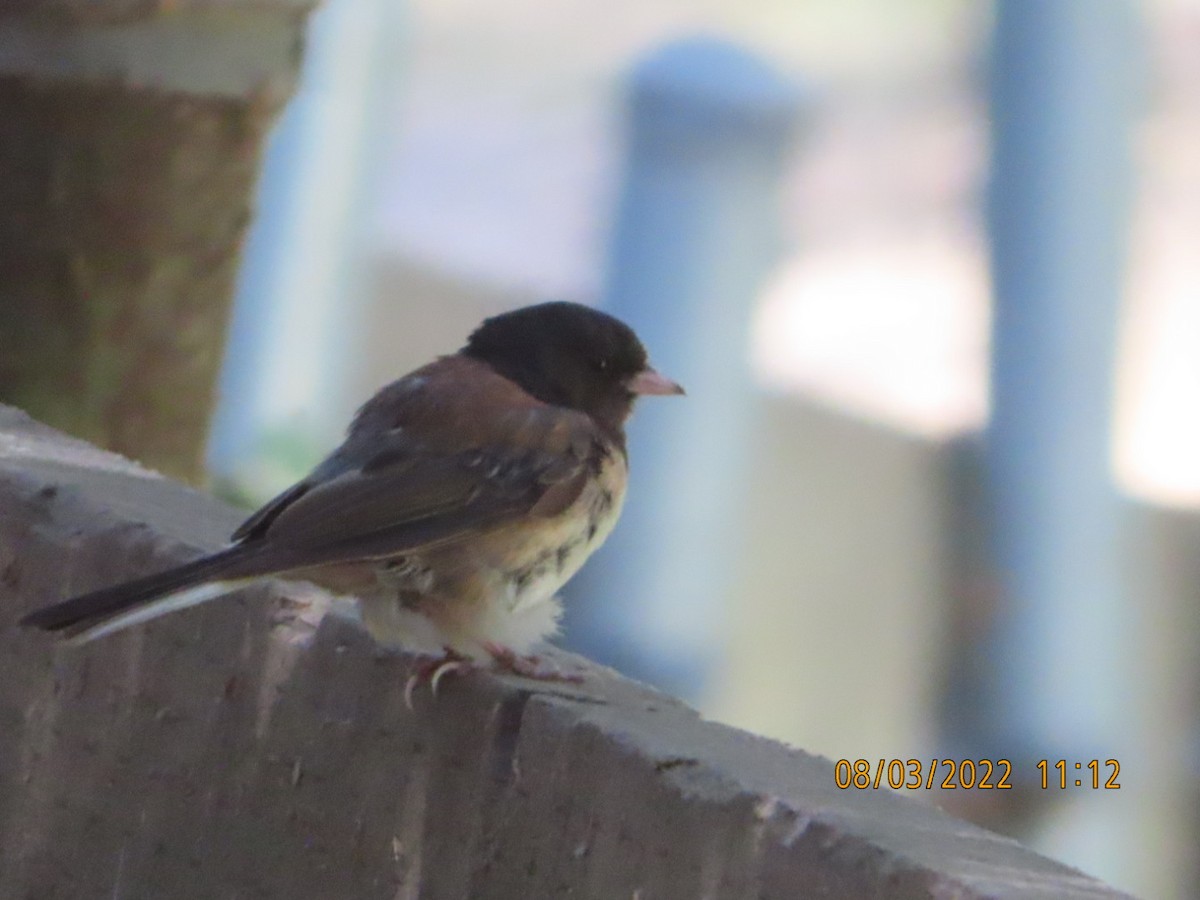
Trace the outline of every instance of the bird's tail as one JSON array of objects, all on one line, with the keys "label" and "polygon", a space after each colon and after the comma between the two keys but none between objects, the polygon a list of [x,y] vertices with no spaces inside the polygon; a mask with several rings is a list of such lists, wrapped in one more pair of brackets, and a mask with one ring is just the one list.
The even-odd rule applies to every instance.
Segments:
[{"label": "bird's tail", "polygon": [[256,551],[243,545],[236,545],[166,571],[78,596],[33,612],[21,620],[22,625],[65,634],[73,643],[80,644],[173,611],[202,603],[227,593],[253,579],[257,573],[247,571],[246,563]]}]

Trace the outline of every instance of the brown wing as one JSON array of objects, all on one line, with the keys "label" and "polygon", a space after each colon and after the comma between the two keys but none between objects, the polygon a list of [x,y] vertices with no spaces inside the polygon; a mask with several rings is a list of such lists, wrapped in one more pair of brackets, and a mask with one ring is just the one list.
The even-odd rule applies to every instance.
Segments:
[{"label": "brown wing", "polygon": [[270,502],[235,532],[235,540],[263,547],[253,560],[256,571],[281,571],[329,563],[398,555],[432,545],[455,541],[527,515],[554,516],[568,507],[577,497],[607,449],[598,431],[587,416],[537,402],[489,371],[464,371],[452,356],[387,387],[361,411],[345,443],[309,477]]}]

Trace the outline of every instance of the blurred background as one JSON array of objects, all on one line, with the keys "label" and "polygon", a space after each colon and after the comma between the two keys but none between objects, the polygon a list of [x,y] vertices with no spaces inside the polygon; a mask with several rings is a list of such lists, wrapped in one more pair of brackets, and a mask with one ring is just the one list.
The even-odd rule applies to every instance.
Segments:
[{"label": "blurred background", "polygon": [[[327,0],[311,17],[298,90],[271,132],[241,266],[207,455],[209,481],[248,506],[272,495],[332,448],[357,404],[383,383],[460,344],[481,317],[553,297],[601,305],[636,327],[658,368],[688,387],[685,401],[643,402],[631,430],[632,487],[621,528],[568,589],[564,644],[686,698],[709,716],[836,759],[1011,759],[1012,791],[922,790],[916,794],[1147,898],[1200,897],[1198,729],[1200,542],[1200,8],[1188,0],[918,0],[889,4],[864,0],[646,0],[608,3],[453,0]],[[1118,760],[1120,789],[1092,789],[1087,762]]]}]

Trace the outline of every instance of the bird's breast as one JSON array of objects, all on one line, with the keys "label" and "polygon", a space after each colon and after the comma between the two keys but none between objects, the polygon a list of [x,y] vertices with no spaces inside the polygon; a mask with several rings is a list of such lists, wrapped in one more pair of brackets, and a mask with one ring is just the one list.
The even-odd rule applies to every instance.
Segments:
[{"label": "bird's breast", "polygon": [[523,541],[504,568],[504,576],[509,586],[503,593],[510,608],[514,612],[549,599],[579,570],[593,552],[605,541],[618,520],[625,496],[627,465],[623,454],[615,452],[605,457],[574,503],[558,515],[529,525]]}]

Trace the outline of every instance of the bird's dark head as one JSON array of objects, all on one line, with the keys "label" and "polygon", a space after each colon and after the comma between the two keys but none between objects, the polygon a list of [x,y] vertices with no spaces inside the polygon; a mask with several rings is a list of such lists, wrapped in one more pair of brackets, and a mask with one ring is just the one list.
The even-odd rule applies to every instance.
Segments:
[{"label": "bird's dark head", "polygon": [[636,397],[643,394],[683,394],[683,389],[650,367],[645,349],[633,330],[618,319],[589,307],[569,302],[551,302],[518,309],[485,320],[470,337],[462,353],[485,362],[542,401],[582,411],[611,429],[619,430],[629,415]]}]

